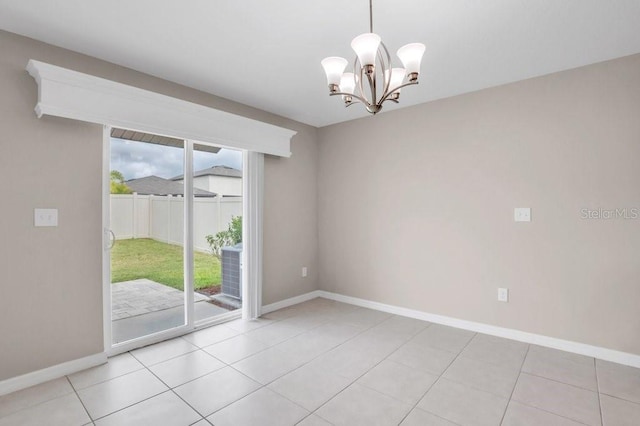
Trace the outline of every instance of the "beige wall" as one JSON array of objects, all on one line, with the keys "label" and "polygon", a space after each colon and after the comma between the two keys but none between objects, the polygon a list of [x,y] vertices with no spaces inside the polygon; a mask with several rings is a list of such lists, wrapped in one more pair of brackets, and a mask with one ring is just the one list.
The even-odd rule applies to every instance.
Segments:
[{"label": "beige wall", "polygon": [[[264,304],[270,303],[320,288],[353,296],[640,354],[639,273],[640,220],[581,220],[581,208],[639,207],[640,145],[640,55],[417,106],[319,130],[261,111],[88,57],[0,31],[0,177],[0,200],[11,200],[0,221],[0,380],[102,351],[101,246],[101,127],[58,118],[35,118],[36,84],[24,69],[29,58],[36,59],[297,130],[290,159],[267,157],[265,165]],[[33,228],[34,207],[56,207],[61,211],[59,228]],[[513,223],[513,207],[533,207],[532,223]],[[496,287],[510,287],[511,299],[507,304],[496,302]],[[309,278],[300,278],[300,267],[309,267]]]},{"label": "beige wall", "polygon": [[[264,242],[265,262],[263,301],[269,303],[317,289],[316,166],[316,129],[267,113],[95,59],[12,34],[0,31],[0,197],[3,202],[0,223],[0,380],[103,351],[101,279],[101,194],[102,127],[64,119],[47,117],[38,120],[33,111],[37,96],[37,85],[24,69],[29,59],[35,59],[176,97],[296,130],[298,134],[292,140],[293,156],[289,159],[267,157],[265,167],[265,219]],[[33,209],[37,207],[59,208],[60,226],[56,228],[33,228]],[[299,278],[302,265],[310,267],[309,278]]]},{"label": "beige wall", "polygon": [[[319,129],[319,204],[320,284],[322,289],[399,306],[640,354],[640,220],[582,220],[581,208],[640,208],[640,55],[624,58]],[[532,207],[532,223],[514,223],[513,207]],[[497,287],[510,288],[510,303],[497,302]],[[427,72],[421,84],[429,85]]]}]

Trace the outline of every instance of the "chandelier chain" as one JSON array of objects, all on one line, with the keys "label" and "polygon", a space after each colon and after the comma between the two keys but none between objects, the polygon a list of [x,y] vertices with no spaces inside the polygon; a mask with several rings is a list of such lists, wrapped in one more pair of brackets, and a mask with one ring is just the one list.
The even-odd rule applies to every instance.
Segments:
[{"label": "chandelier chain", "polygon": [[373,33],[373,17],[372,0],[369,0],[370,12],[370,33]]}]

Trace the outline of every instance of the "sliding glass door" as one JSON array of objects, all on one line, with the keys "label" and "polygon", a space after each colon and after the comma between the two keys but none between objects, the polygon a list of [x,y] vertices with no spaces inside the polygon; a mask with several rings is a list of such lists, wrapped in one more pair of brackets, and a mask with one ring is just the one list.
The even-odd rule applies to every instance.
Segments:
[{"label": "sliding glass door", "polygon": [[105,142],[109,148],[108,192],[109,208],[107,233],[109,241],[106,257],[109,266],[106,280],[110,290],[105,293],[109,300],[110,346],[147,344],[166,335],[190,331],[196,325],[208,322],[237,310],[242,305],[242,176],[243,162],[241,153],[204,144],[122,129],[111,128]]}]

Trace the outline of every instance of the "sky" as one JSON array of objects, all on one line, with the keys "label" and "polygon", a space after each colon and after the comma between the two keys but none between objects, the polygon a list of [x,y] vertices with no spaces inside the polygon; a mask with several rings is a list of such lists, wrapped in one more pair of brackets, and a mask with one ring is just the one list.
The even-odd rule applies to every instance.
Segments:
[{"label": "sky", "polygon": [[[179,148],[140,142],[111,138],[111,170],[119,170],[127,180],[153,175],[168,179],[183,174],[183,160],[184,150]],[[242,152],[223,148],[216,154],[206,152],[194,151],[194,172],[217,165],[224,165],[242,170]]]}]

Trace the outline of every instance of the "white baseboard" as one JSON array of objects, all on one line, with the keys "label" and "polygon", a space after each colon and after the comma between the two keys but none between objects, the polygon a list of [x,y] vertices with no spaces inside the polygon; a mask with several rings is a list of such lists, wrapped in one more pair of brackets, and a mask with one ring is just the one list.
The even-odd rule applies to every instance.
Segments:
[{"label": "white baseboard", "polygon": [[0,396],[23,389],[39,384],[92,367],[103,364],[107,361],[106,353],[99,353],[93,355],[55,365],[50,367],[25,374],[1,381],[0,382]]},{"label": "white baseboard", "polygon": [[[267,305],[262,307],[262,315],[320,297],[393,314],[472,331],[557,349],[634,367],[640,368],[640,355],[632,354],[610,349],[526,332],[507,328],[454,318],[386,304],[320,290],[317,290]],[[99,353],[90,356],[70,361],[12,378],[0,381],[0,396],[70,374],[105,363],[107,359],[106,353]]]},{"label": "white baseboard", "polygon": [[634,367],[640,368],[640,355],[633,354],[596,346],[551,337],[522,331],[439,315],[424,312],[362,299],[320,290],[308,294],[354,305],[430,322],[519,341],[561,350]]},{"label": "white baseboard", "polygon": [[265,314],[281,309],[304,302],[318,297],[321,297],[323,292],[319,290],[314,291],[297,296],[267,305],[262,306],[261,314]]},{"label": "white baseboard", "polygon": [[[1,381],[0,382],[0,396],[52,380],[70,374],[105,363],[107,360],[107,353],[105,352],[70,361]],[[265,314],[313,299],[320,296],[320,291],[312,291],[312,292],[280,301],[272,304],[266,305],[262,307],[262,313]],[[111,351],[108,356],[110,356],[136,348],[136,344],[133,343],[128,346],[119,347]],[[183,331],[175,335],[177,336],[183,334]]]}]

